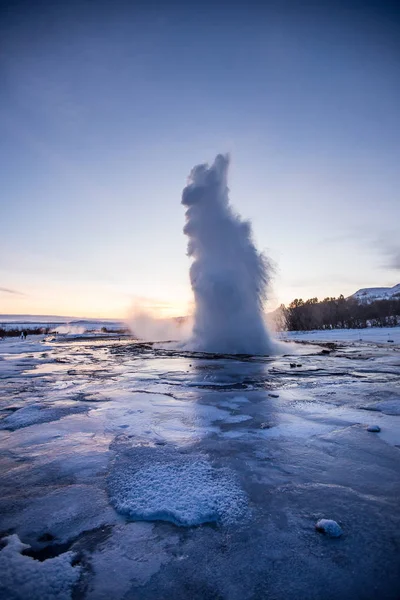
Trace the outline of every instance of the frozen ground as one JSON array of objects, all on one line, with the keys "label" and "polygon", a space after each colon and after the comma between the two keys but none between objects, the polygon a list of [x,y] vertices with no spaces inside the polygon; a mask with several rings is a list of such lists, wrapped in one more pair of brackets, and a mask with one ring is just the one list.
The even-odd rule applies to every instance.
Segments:
[{"label": "frozen ground", "polygon": [[[286,343],[283,356],[269,358],[217,357],[176,352],[126,340],[0,341],[1,410],[0,415],[0,538],[0,598],[48,598],[150,600],[295,600],[398,599],[400,595],[400,342],[397,331],[360,332],[309,334],[289,337],[305,343]],[[328,538],[314,529],[319,519],[334,519],[344,532],[340,538]],[[380,433],[369,433],[366,428],[372,424],[381,427]]]},{"label": "frozen ground", "polygon": [[400,344],[400,327],[384,327],[380,328],[373,327],[362,329],[337,329],[331,330],[297,331],[280,333],[279,336],[282,339],[297,341],[327,341],[362,342],[367,342],[383,344]]}]

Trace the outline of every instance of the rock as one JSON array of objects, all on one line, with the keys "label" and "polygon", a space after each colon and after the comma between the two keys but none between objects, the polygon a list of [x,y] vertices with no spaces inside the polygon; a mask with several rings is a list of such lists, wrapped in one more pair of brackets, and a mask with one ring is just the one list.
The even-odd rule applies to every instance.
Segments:
[{"label": "rock", "polygon": [[380,432],[381,430],[381,428],[377,425],[370,425],[367,427],[367,431],[372,432]]},{"label": "rock", "polygon": [[316,523],[315,527],[317,531],[326,535],[329,537],[335,538],[340,537],[343,533],[342,529],[336,521],[327,519],[321,519]]}]

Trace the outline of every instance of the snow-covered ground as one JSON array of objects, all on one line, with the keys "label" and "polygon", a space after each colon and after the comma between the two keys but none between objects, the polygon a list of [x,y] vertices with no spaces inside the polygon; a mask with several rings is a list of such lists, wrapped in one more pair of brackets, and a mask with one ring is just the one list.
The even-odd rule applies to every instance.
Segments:
[{"label": "snow-covered ground", "polygon": [[[400,330],[374,330],[288,334],[280,356],[260,358],[207,357],[123,340],[63,339],[51,342],[38,338],[0,340],[0,528],[3,546],[0,552],[0,598],[156,599],[293,600],[398,598],[400,594],[400,517],[397,506],[400,493]],[[314,528],[320,519],[333,519],[344,533],[331,539]],[[369,425],[379,425],[379,433],[368,432]]]},{"label": "snow-covered ground", "polygon": [[400,327],[373,327],[361,329],[339,329],[327,330],[301,331],[283,332],[279,334],[279,338],[284,340],[303,341],[342,342],[366,342],[384,344],[400,344]]}]

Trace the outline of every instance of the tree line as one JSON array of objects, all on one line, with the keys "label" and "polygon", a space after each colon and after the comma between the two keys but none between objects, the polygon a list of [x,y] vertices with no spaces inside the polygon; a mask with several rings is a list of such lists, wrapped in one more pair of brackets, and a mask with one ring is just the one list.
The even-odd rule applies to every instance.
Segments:
[{"label": "tree line", "polygon": [[369,303],[363,303],[354,298],[346,298],[341,294],[338,298],[328,297],[320,302],[317,297],[306,300],[298,299],[293,300],[288,307],[281,305],[280,310],[282,320],[288,330],[301,331],[320,329],[335,329],[339,328],[358,329],[369,327],[388,327],[400,325],[400,297],[382,300],[376,300]]}]

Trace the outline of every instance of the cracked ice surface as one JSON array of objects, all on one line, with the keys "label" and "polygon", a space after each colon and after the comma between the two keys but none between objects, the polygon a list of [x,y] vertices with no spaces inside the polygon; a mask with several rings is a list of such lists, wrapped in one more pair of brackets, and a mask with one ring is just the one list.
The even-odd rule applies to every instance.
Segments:
[{"label": "cracked ice surface", "polygon": [[[211,356],[129,341],[78,339],[50,344],[37,338],[25,341],[0,341],[0,529],[5,547],[0,553],[0,563],[9,573],[2,581],[4,598],[47,597],[150,599],[222,598],[226,600],[352,598],[400,597],[400,534],[398,504],[400,489],[400,347],[394,331],[390,345],[381,332],[368,331],[368,339],[335,331],[335,343],[318,335],[297,336],[301,344],[287,343],[280,357]],[[339,540],[316,534],[315,523],[324,518],[336,521],[344,532]],[[372,434],[366,431],[369,424],[379,425],[380,433]]]}]

